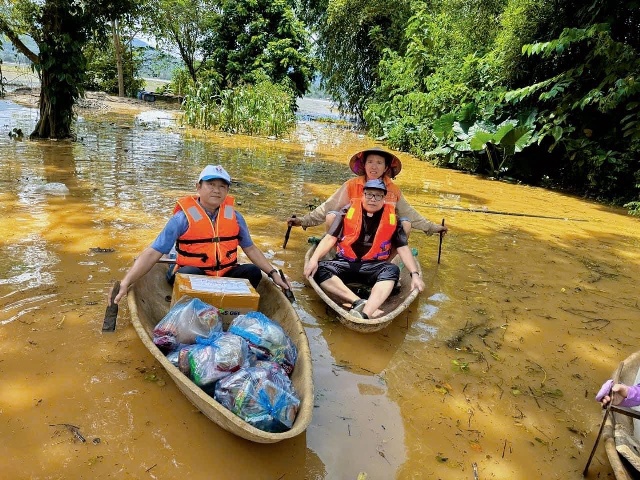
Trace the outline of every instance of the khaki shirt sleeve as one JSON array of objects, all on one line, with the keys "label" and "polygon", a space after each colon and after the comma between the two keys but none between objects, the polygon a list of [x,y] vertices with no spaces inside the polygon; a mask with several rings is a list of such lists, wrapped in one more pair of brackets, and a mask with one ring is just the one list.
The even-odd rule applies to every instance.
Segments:
[{"label": "khaki shirt sleeve", "polygon": [[431,235],[435,232],[434,228],[437,228],[437,224],[431,222],[418,213],[414,208],[409,205],[402,194],[401,194],[396,206],[396,213],[400,219],[405,218],[412,224],[412,228],[424,231],[427,235]]},{"label": "khaki shirt sleeve", "polygon": [[349,203],[346,185],[344,182],[343,185],[337,190],[322,204],[308,214],[304,215],[301,219],[301,224],[303,228],[305,228],[319,225],[324,223],[326,218],[327,213],[334,211],[339,211],[342,206]]}]

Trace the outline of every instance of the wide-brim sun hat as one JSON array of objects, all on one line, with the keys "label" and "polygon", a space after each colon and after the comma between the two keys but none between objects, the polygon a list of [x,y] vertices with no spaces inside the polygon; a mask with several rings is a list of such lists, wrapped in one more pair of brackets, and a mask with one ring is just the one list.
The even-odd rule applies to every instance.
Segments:
[{"label": "wide-brim sun hat", "polygon": [[392,178],[395,178],[400,172],[402,168],[402,163],[398,157],[391,153],[379,148],[371,148],[359,152],[353,155],[350,160],[349,165],[352,171],[357,175],[365,175],[365,170],[364,166],[365,158],[368,154],[376,154],[382,156],[389,162],[389,169],[387,174]]}]

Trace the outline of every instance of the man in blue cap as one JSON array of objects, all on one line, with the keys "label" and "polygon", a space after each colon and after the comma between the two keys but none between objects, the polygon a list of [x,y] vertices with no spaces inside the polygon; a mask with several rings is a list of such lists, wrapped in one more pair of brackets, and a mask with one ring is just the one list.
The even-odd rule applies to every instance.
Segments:
[{"label": "man in blue cap", "polygon": [[[144,250],[122,280],[120,290],[114,300],[116,304],[126,294],[130,285],[147,273],[164,254],[169,254],[175,245],[177,254],[176,263],[169,266],[167,277],[169,283],[173,285],[176,273],[198,274],[216,276],[223,276],[248,279],[255,288],[260,282],[263,270],[283,291],[291,288],[288,282],[282,278],[260,250],[253,243],[243,216],[234,207],[234,198],[228,194],[231,183],[231,177],[221,165],[207,165],[202,171],[196,184],[196,195],[184,197],[178,200],[172,216],[151,246]],[[238,264],[237,259],[237,250],[240,246],[252,264]]]},{"label": "man in blue cap", "polygon": [[[386,188],[383,181],[376,179],[365,182],[361,200],[344,207],[320,242],[311,258],[305,267],[304,273],[307,278],[311,277],[328,293],[351,305],[350,314],[360,318],[375,318],[383,313],[379,308],[391,293],[399,278],[400,271],[398,266],[388,262],[394,248],[411,273],[411,288],[423,291],[424,283],[419,273],[416,262],[408,246],[407,236],[396,216],[394,205],[385,202]],[[360,299],[346,284],[352,282],[373,285],[368,300]],[[320,261],[335,246],[338,254],[334,260]]]}]

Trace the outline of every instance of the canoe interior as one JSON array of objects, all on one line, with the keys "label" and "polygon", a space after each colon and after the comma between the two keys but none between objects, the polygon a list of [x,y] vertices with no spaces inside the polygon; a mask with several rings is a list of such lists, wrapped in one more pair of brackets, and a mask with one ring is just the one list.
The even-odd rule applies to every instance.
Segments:
[{"label": "canoe interior", "polygon": [[[378,331],[386,327],[412,303],[417,297],[419,293],[417,290],[411,290],[411,281],[410,272],[404,266],[399,256],[396,255],[391,262],[400,266],[400,286],[399,290],[393,292],[380,308],[384,312],[382,316],[370,319],[364,319],[355,317],[349,314],[349,306],[343,305],[341,300],[326,293],[312,278],[307,279],[316,292],[338,315],[339,321],[348,328],[365,333],[370,333]],[[312,245],[308,250],[305,256],[305,265],[307,264],[316,248],[316,245]],[[335,257],[335,250],[323,257],[323,260],[329,260]],[[422,270],[418,257],[414,256],[418,270],[422,276]]]},{"label": "canoe interior", "polygon": [[[616,448],[615,432],[622,430],[626,434],[633,435],[634,429],[633,418],[622,414],[612,412],[608,418],[603,431],[603,439],[605,446],[605,450],[615,476],[616,480],[630,480],[640,478],[640,473],[623,457],[619,453]],[[640,351],[633,354],[624,360],[619,382],[629,385],[636,384],[636,379],[640,365]]]},{"label": "canoe interior", "polygon": [[271,319],[279,323],[297,347],[298,357],[291,379],[301,401],[300,406],[295,422],[289,431],[281,433],[273,433],[265,432],[250,425],[222,406],[215,400],[205,393],[171,363],[153,343],[152,338],[153,327],[168,313],[172,290],[165,278],[167,266],[162,264],[156,264],[151,271],[132,286],[128,294],[128,303],[133,324],[142,341],[156,359],[160,362],[179,388],[195,406],[210,419],[227,430],[245,439],[261,443],[273,443],[296,436],[305,431],[311,420],[314,400],[311,357],[307,337],[299,317],[279,288],[263,274],[263,278],[256,290],[260,295],[259,310]]}]

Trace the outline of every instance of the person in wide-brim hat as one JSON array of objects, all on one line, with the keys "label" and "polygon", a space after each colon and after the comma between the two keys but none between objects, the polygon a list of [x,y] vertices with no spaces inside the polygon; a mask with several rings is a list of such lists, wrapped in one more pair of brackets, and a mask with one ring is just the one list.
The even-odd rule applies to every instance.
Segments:
[{"label": "person in wide-brim hat", "polygon": [[356,153],[350,157],[349,165],[351,169],[357,176],[348,180],[322,204],[309,213],[301,217],[294,215],[287,219],[288,226],[301,226],[306,228],[324,223],[328,230],[339,211],[347,204],[360,197],[365,183],[371,180],[381,180],[386,187],[385,203],[395,206],[397,216],[408,236],[412,228],[424,231],[428,235],[447,231],[447,227],[431,222],[426,219],[410,206],[404,198],[399,188],[392,180],[402,171],[402,163],[396,155],[380,148],[375,147],[366,149]]},{"label": "person in wide-brim hat", "polygon": [[349,164],[351,170],[357,175],[365,175],[365,163],[366,159],[369,154],[374,154],[382,156],[385,160],[385,163],[387,167],[387,171],[385,173],[393,179],[399,174],[402,169],[402,164],[399,158],[393,154],[380,148],[372,148],[370,149],[362,150],[351,157]]}]

